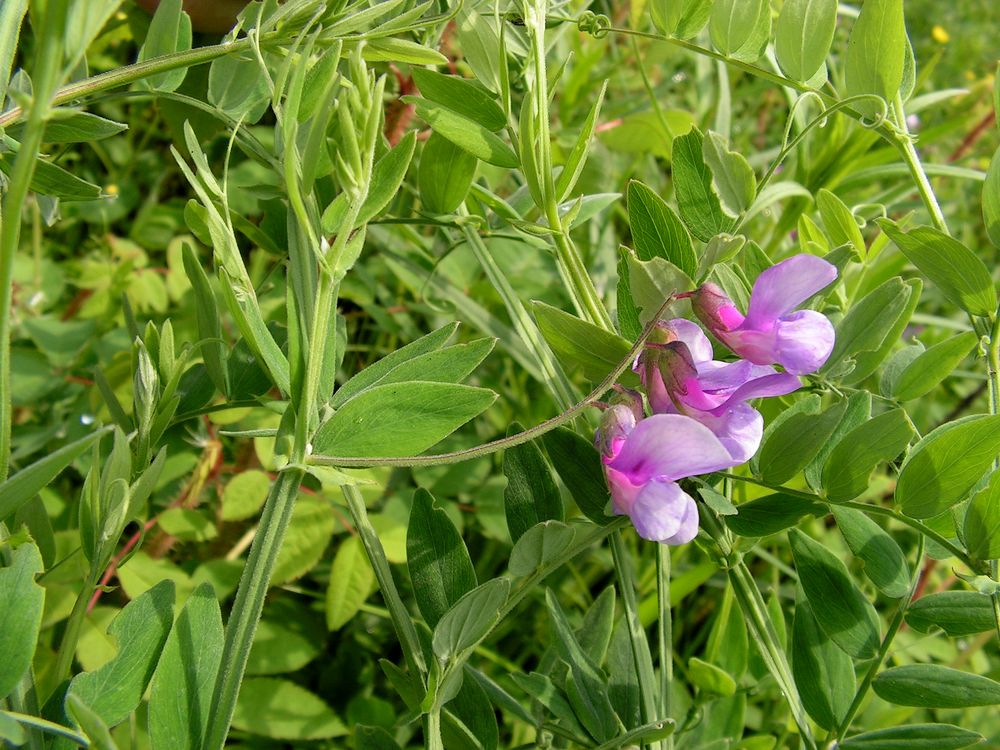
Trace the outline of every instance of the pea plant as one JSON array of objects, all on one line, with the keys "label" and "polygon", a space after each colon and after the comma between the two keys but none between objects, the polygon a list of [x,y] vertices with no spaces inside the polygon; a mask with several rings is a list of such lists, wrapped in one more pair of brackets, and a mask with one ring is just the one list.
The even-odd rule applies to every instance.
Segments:
[{"label": "pea plant", "polygon": [[[304,747],[368,750],[542,748],[942,750],[1000,743],[1000,587],[1000,321],[994,267],[1000,242],[1000,79],[974,67],[958,87],[941,49],[949,34],[909,35],[903,0],[634,0],[630,3],[565,0],[257,0],[245,3],[2,0],[0,23],[0,740],[7,747],[181,750]],[[911,20],[940,9],[910,0]]]}]

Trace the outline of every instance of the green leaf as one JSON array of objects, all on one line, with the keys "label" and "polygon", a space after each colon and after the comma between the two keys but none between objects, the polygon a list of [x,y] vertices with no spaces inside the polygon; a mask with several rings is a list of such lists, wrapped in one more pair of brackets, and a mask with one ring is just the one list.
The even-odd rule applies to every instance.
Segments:
[{"label": "green leaf", "polygon": [[365,61],[372,62],[382,62],[405,63],[412,65],[443,65],[449,62],[447,58],[436,50],[407,39],[392,37],[380,37],[367,41],[362,49],[362,56]]},{"label": "green leaf", "polygon": [[328,629],[332,631],[338,630],[351,620],[375,588],[375,580],[374,573],[359,538],[355,536],[349,536],[341,544],[333,560],[326,596],[326,621]]},{"label": "green leaf", "polygon": [[930,432],[911,451],[901,470],[896,488],[895,499],[904,513],[914,518],[930,518],[944,512],[965,498],[989,469],[1000,450],[1000,416],[975,415],[950,422]]},{"label": "green leaf", "polygon": [[98,440],[110,431],[112,427],[105,427],[54,451],[21,470],[0,485],[0,520],[6,519],[34,497],[39,492],[56,478],[61,472],[86,451]]},{"label": "green leaf", "polygon": [[877,222],[909,261],[934,283],[949,301],[973,315],[990,316],[997,311],[997,294],[988,269],[981,259],[959,241],[935,228],[923,226],[904,232],[890,220],[882,219]]},{"label": "green leaf", "polygon": [[906,611],[906,622],[913,628],[921,632],[930,632],[933,627],[941,628],[948,636],[955,638],[992,630],[995,626],[992,598],[974,591],[945,591],[924,596],[912,603]]},{"label": "green leaf", "polygon": [[[71,143],[90,142],[107,138],[127,130],[128,125],[101,117],[91,113],[72,109],[56,108],[53,112],[53,118],[46,123],[43,139],[43,143]],[[7,134],[20,141],[25,123],[18,123],[7,128]]]},{"label": "green leaf", "polygon": [[241,520],[252,517],[257,514],[267,497],[271,483],[270,477],[263,471],[255,469],[249,469],[233,477],[228,481],[222,494],[222,505],[221,516],[224,521],[230,521]]},{"label": "green leaf", "polygon": [[80,728],[90,742],[89,746],[97,750],[118,750],[108,729],[107,723],[78,696],[70,693],[66,698],[65,704],[66,712]]},{"label": "green leaf", "polygon": [[887,596],[897,599],[904,596],[910,591],[910,572],[905,556],[896,541],[884,530],[864,513],[855,509],[833,506],[831,510],[837,522],[838,527],[852,553],[864,563],[864,573],[875,586]]},{"label": "green leaf", "polygon": [[820,413],[821,399],[816,395],[810,395],[783,411],[765,430],[757,463],[757,473],[772,486],[785,483],[812,461],[830,438],[846,412],[847,401],[837,402],[824,412]]},{"label": "green leaf", "polygon": [[705,242],[711,240],[714,236],[731,228],[734,221],[725,215],[712,185],[713,177],[703,158],[703,135],[696,127],[689,132],[674,139],[672,169],[675,191],[681,217],[694,236]]},{"label": "green leaf", "polygon": [[[161,0],[157,5],[137,61],[141,63],[161,56],[189,50],[192,45],[192,30],[191,19],[182,7],[182,0]],[[139,87],[165,92],[172,92],[181,86],[187,73],[187,66],[178,69],[140,79]]]},{"label": "green leaf", "polygon": [[413,381],[408,383],[379,385],[369,388],[346,403],[318,429],[313,442],[315,452],[348,456],[407,456],[423,452],[481,413],[495,401],[497,395],[490,390],[455,384]]},{"label": "green leaf", "polygon": [[834,246],[849,245],[854,251],[859,259],[865,258],[868,252],[863,236],[852,211],[838,196],[824,188],[819,190],[816,196],[816,202],[826,230]]},{"label": "green leaf", "polygon": [[465,746],[478,750],[496,750],[499,743],[499,732],[496,715],[488,695],[479,682],[472,678],[466,667],[461,687],[455,697],[450,700],[446,706],[442,737],[445,747],[460,749],[463,745],[450,735],[450,723],[455,722],[456,735],[461,733],[462,739],[469,737],[474,739]]},{"label": "green leaf", "polygon": [[334,395],[331,401],[331,407],[338,408],[349,399],[366,389],[379,383],[391,370],[416,357],[441,348],[454,334],[459,324],[455,322],[446,325],[394,351],[363,369],[347,381]]},{"label": "green leaf", "polygon": [[180,613],[167,639],[152,679],[148,719],[151,746],[156,750],[200,750],[203,746],[204,734],[210,710],[215,680],[221,660],[224,636],[220,608],[211,584],[205,582],[191,594]]},{"label": "green leaf", "polygon": [[579,509],[588,519],[599,525],[606,525],[614,519],[605,513],[610,497],[599,454],[590,441],[566,427],[560,427],[545,434],[541,439],[553,466]]},{"label": "green leaf", "polygon": [[14,60],[18,52],[18,42],[22,23],[28,9],[28,0],[9,0],[0,5],[0,100],[5,100],[7,96],[7,89]]},{"label": "green leaf", "polygon": [[558,719],[562,726],[580,736],[585,736],[586,732],[579,719],[574,712],[564,691],[555,685],[550,678],[537,672],[532,672],[528,674],[515,673],[511,674],[512,681],[522,690],[548,710],[554,718]]},{"label": "green leaf", "polygon": [[540,331],[556,356],[568,369],[578,367],[582,369],[585,377],[594,382],[600,382],[621,363],[631,349],[631,344],[623,338],[543,302],[534,301],[532,307]]},{"label": "green leaf", "polygon": [[766,0],[716,0],[713,6],[710,23],[710,34],[714,46],[724,55],[748,62],[754,62],[762,55],[770,34],[770,3]]},{"label": "green leaf", "polygon": [[[414,152],[416,140],[416,133],[412,131],[402,138],[399,143],[380,158],[373,167],[368,193],[359,211],[355,225],[360,226],[366,224],[381,213],[397,194],[405,176]],[[328,228],[324,225],[328,231],[344,231],[341,227]]]},{"label": "green leaf", "polygon": [[897,408],[879,415],[853,429],[838,442],[828,457],[823,471],[822,482],[827,498],[834,502],[850,500],[862,494],[868,487],[872,472],[882,463],[892,461],[905,450],[914,434],[913,426],[904,410]]},{"label": "green leaf", "polygon": [[845,435],[856,427],[870,419],[871,415],[872,397],[870,393],[862,390],[848,397],[845,413],[827,441],[820,449],[817,455],[804,470],[804,475],[810,487],[817,491],[822,490],[822,470],[830,453]]},{"label": "green leaf", "polygon": [[421,201],[428,211],[434,214],[447,214],[456,210],[464,201],[474,178],[478,162],[477,158],[438,133],[433,132],[422,148],[418,174],[418,187]]},{"label": "green leaf", "polygon": [[516,168],[519,164],[518,157],[510,147],[488,129],[469,119],[446,108],[419,98],[407,96],[402,98],[407,102],[414,105],[417,116],[424,120],[435,131],[472,155],[491,164],[506,168]]},{"label": "green leaf", "polygon": [[799,597],[796,603],[791,642],[791,664],[794,679],[804,706],[810,717],[821,727],[828,730],[836,729],[847,714],[855,693],[855,675],[851,657],[835,644],[820,628],[809,602]]},{"label": "green leaf", "polygon": [[[561,497],[544,457],[534,442],[528,442],[507,449],[504,453],[503,472],[507,480],[507,485],[504,491],[504,506],[508,529],[513,542],[517,542],[524,533],[537,524],[550,520],[562,521],[564,517]],[[521,426],[515,422],[509,427],[508,436],[521,430]]]},{"label": "green leaf", "polygon": [[124,721],[138,706],[152,677],[172,625],[175,588],[171,580],[163,580],[126,605],[110,624],[108,634],[117,642],[118,650],[114,659],[96,671],[79,674],[70,682],[67,696],[76,696],[107,725],[112,727]]},{"label": "green leaf", "polygon": [[628,340],[635,340],[640,336],[642,329],[639,319],[639,313],[632,296],[628,258],[630,254],[626,248],[619,248],[617,267],[618,280],[616,288],[616,302],[617,324],[620,334]]},{"label": "green leaf", "polygon": [[736,535],[751,537],[762,537],[782,531],[796,525],[804,515],[823,515],[827,509],[820,503],[810,501],[800,497],[779,493],[774,493],[736,506],[739,513],[725,517],[726,524]]},{"label": "green leaf", "polygon": [[606,80],[602,85],[596,101],[589,112],[572,149],[567,156],[563,169],[556,180],[555,193],[557,203],[564,201],[570,194],[584,168],[591,143],[597,124],[598,117],[607,88]]},{"label": "green leaf", "polygon": [[[88,201],[102,197],[102,189],[97,185],[83,180],[72,173],[53,163],[42,159],[37,159],[30,186],[31,190],[39,194],[67,201]],[[19,143],[6,136],[2,143],[12,150],[0,154],[0,171],[10,178],[15,155],[19,147]]]},{"label": "green leaf", "polygon": [[273,739],[292,740],[313,740],[335,738],[347,735],[349,730],[324,701],[313,693],[288,680],[271,678],[249,678],[242,683],[232,723],[234,728]]},{"label": "green leaf", "polygon": [[224,394],[229,394],[227,362],[218,305],[207,275],[189,242],[184,242],[183,247],[183,265],[195,298],[195,312],[198,334],[201,339],[201,350],[206,370],[217,390]]},{"label": "green leaf", "polygon": [[433,628],[448,609],[465,594],[477,586],[478,582],[468,551],[460,534],[443,509],[435,507],[435,500],[429,492],[421,488],[415,492],[410,512],[406,538],[407,564],[418,607],[428,625]]},{"label": "green leaf", "polygon": [[627,196],[630,228],[637,256],[640,260],[647,261],[655,257],[660,257],[670,262],[691,277],[696,275],[698,262],[688,232],[676,214],[653,190],[641,182],[634,180],[629,182]]},{"label": "green leaf", "polygon": [[501,609],[506,602],[511,583],[505,578],[497,578],[488,581],[462,596],[440,619],[434,629],[433,638],[433,651],[443,661],[448,661],[461,656],[463,652],[474,647],[487,636],[499,619]]},{"label": "green leaf", "polygon": [[635,305],[639,312],[639,324],[647,324],[655,316],[668,296],[677,293],[692,290],[695,286],[691,278],[671,263],[659,257],[655,257],[648,261],[641,261],[630,250],[626,250],[627,261],[631,294]]},{"label": "green leaf", "polygon": [[938,665],[912,664],[886,669],[875,677],[872,686],[878,696],[891,703],[906,706],[938,708],[962,708],[1000,704],[1000,683],[986,677]]},{"label": "green leaf", "polygon": [[297,498],[285,536],[284,540],[276,559],[270,582],[270,586],[276,586],[302,577],[320,561],[332,537],[336,522],[329,500],[320,496],[303,494]]},{"label": "green leaf", "polygon": [[964,526],[964,537],[968,551],[976,559],[991,560],[1000,558],[1000,472],[994,472],[987,487],[975,495],[967,510]]},{"label": "green leaf", "polygon": [[837,326],[835,343],[831,354],[822,370],[826,372],[836,372],[838,364],[849,358],[855,358],[861,353],[881,350],[889,335],[909,301],[912,291],[899,277],[892,277],[854,304]]},{"label": "green leaf", "polygon": [[[904,59],[906,39],[903,11],[903,0],[866,0],[851,31],[845,58],[845,89],[848,96],[870,94],[878,96],[890,104],[899,90],[903,79]],[[853,106],[865,115],[873,115],[880,110],[873,102],[863,101]]]},{"label": "green leaf", "polygon": [[695,657],[691,657],[688,662],[688,674],[691,684],[703,691],[722,696],[731,696],[735,694],[736,688],[736,682],[726,671],[712,664]]},{"label": "green leaf", "polygon": [[0,610],[0,701],[8,696],[31,665],[41,624],[46,591],[35,582],[35,577],[43,572],[43,562],[38,548],[34,543],[24,542],[14,549],[9,566],[0,567],[0,600],[4,603]]},{"label": "green leaf", "polygon": [[207,97],[209,102],[234,120],[245,120],[249,123],[256,122],[267,108],[270,98],[266,77],[261,74],[260,64],[254,55],[250,53],[230,54],[216,59],[210,64]]},{"label": "green leaf", "polygon": [[754,171],[745,157],[738,153],[730,150],[724,137],[712,131],[708,131],[703,142],[703,156],[713,175],[713,183],[720,198],[724,209],[733,216],[739,216],[749,209],[756,196],[757,184]]},{"label": "green leaf", "polygon": [[775,28],[775,53],[782,71],[789,77],[800,82],[809,81],[825,64],[825,59],[831,48],[836,27],[838,0],[787,0],[783,3]]},{"label": "green leaf", "polygon": [[957,750],[982,743],[986,739],[976,732],[946,724],[915,724],[911,725],[876,730],[855,735],[838,743],[839,750]]},{"label": "green leaf", "polygon": [[988,236],[995,246],[1000,247],[1000,147],[994,154],[989,165],[983,187],[982,198],[982,210],[984,222]]},{"label": "green leaf", "polygon": [[807,599],[823,632],[846,653],[856,658],[869,658],[875,655],[880,644],[879,621],[875,609],[854,584],[843,562],[822,544],[794,528],[789,535],[797,572]]},{"label": "green leaf", "polygon": [[469,81],[453,75],[446,75],[423,68],[414,68],[411,73],[423,97],[473,121],[493,132],[501,131],[507,125],[507,118],[491,93]]},{"label": "green leaf", "polygon": [[455,383],[462,381],[477,367],[494,348],[497,339],[483,338],[467,343],[449,346],[417,356],[400,364],[385,375],[380,381],[381,385],[392,383],[416,381]]},{"label": "green leaf", "polygon": [[196,510],[187,508],[176,507],[167,509],[157,516],[157,523],[163,531],[183,541],[205,542],[218,536],[218,532],[212,520],[203,513]]},{"label": "green leaf", "polygon": [[545,520],[528,529],[516,541],[511,552],[508,567],[509,572],[515,576],[528,576],[551,561],[556,559],[571,545],[575,535],[574,528],[556,520]]},{"label": "green leaf", "polygon": [[326,642],[327,634],[322,622],[313,611],[305,605],[291,598],[277,598],[268,603],[256,631],[246,667],[247,675],[269,675],[297,671],[321,654]]},{"label": "green leaf", "polygon": [[0,739],[5,741],[16,747],[23,745],[27,740],[27,735],[21,725],[13,718],[5,712],[0,709]]},{"label": "green leaf", "polygon": [[967,331],[948,338],[916,356],[897,376],[892,386],[891,392],[894,397],[901,401],[919,398],[925,395],[947,378],[976,345],[979,337],[972,331]]}]

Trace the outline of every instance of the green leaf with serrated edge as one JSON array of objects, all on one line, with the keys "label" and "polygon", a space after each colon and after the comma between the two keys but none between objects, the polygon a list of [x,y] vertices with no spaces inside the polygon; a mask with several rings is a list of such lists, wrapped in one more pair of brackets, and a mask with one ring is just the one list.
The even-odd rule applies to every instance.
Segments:
[{"label": "green leaf with serrated edge", "polygon": [[632,296],[629,277],[628,250],[620,247],[617,268],[618,280],[616,290],[616,303],[617,323],[620,334],[628,340],[636,340],[642,332],[642,327],[639,321],[639,313]]},{"label": "green leaf with serrated edge", "polygon": [[529,575],[549,562],[559,557],[571,544],[575,536],[575,529],[557,520],[548,520],[539,523],[526,530],[515,543],[511,551],[508,569],[513,576],[524,576]]},{"label": "green leaf with serrated edge", "polygon": [[799,596],[796,603],[792,632],[791,653],[792,673],[805,709],[811,718],[824,729],[833,730],[837,728],[846,715],[855,694],[855,677],[852,659],[827,636],[820,627],[809,603]]},{"label": "green leaf with serrated edge", "polygon": [[320,617],[303,603],[288,597],[277,597],[267,603],[256,631],[246,667],[247,675],[271,675],[297,671],[312,661],[322,653],[326,642],[327,632]]},{"label": "green leaf with serrated edge", "polygon": [[[569,369],[580,367],[587,378],[595,382],[601,381],[620,364],[632,347],[626,339],[543,302],[534,301],[532,307],[540,331],[555,355]],[[625,380],[631,379],[624,375]]]},{"label": "green leaf with serrated edge", "polygon": [[464,201],[468,193],[477,169],[478,162],[477,158],[437,133],[433,132],[423,147],[421,153],[417,183],[421,201],[428,211],[434,214],[447,214],[456,210]]},{"label": "green leaf with serrated edge", "polygon": [[[903,0],[867,0],[852,28],[845,57],[845,89],[848,96],[871,94],[879,97],[891,104],[902,83],[906,37],[903,12]],[[870,101],[860,101],[853,105],[858,111],[870,116],[879,111],[879,107]]]},{"label": "green leaf with serrated edge", "polygon": [[916,356],[898,375],[892,389],[892,395],[900,401],[915,399],[925,395],[947,378],[976,345],[978,341],[977,335],[971,331],[966,331],[946,339]]},{"label": "green leaf with serrated edge", "polygon": [[353,618],[375,587],[374,573],[359,539],[355,536],[350,536],[341,543],[333,560],[326,596],[326,621],[328,629],[332,631],[338,630]]},{"label": "green leaf with serrated edge", "polygon": [[806,82],[823,67],[833,41],[837,17],[838,0],[787,0],[782,6],[775,27],[775,53],[781,69],[788,77],[800,82]]},{"label": "green leaf with serrated edge", "polygon": [[834,502],[847,501],[862,494],[868,487],[872,472],[881,464],[895,459],[905,450],[914,434],[913,426],[903,409],[894,409],[877,416],[853,429],[837,442],[826,461],[822,476],[822,484],[827,498]]},{"label": "green leaf with serrated edge", "polygon": [[1000,558],[1000,472],[994,472],[987,487],[975,495],[967,510],[964,525],[964,536],[968,551],[975,559],[992,560]]},{"label": "green leaf with serrated edge", "polygon": [[[516,543],[526,531],[539,523],[550,520],[563,521],[564,515],[560,493],[552,477],[547,463],[539,448],[531,441],[508,449],[504,452],[503,471],[507,484],[504,493],[504,505],[507,524],[512,541]],[[521,426],[515,422],[508,429],[508,437],[522,430]]]},{"label": "green leaf with serrated edge", "polygon": [[741,536],[761,537],[776,533],[795,526],[804,515],[821,515],[827,510],[822,504],[799,497],[780,493],[774,493],[736,506],[738,514],[725,517],[726,525],[735,533]]},{"label": "green leaf with serrated edge", "polygon": [[505,578],[499,578],[488,581],[462,596],[440,619],[434,629],[433,638],[433,651],[444,662],[460,656],[465,651],[472,648],[485,638],[499,619],[501,609],[506,602],[511,583]]},{"label": "green leaf with serrated edge", "polygon": [[754,171],[744,156],[729,149],[725,138],[712,131],[708,131],[703,142],[703,156],[713,175],[713,183],[720,198],[724,209],[733,216],[740,216],[750,207],[756,196],[757,183]]},{"label": "green leaf with serrated edge", "polygon": [[656,193],[643,183],[634,180],[629,183],[627,195],[630,228],[637,256],[640,260],[647,261],[655,257],[661,257],[679,268],[691,278],[696,274],[698,261],[689,236],[683,224],[674,212]]},{"label": "green leaf with serrated edge", "polygon": [[226,521],[242,520],[253,516],[259,511],[267,497],[271,483],[270,477],[264,472],[256,469],[250,469],[234,476],[226,483],[221,499],[222,504],[221,513],[222,519]]},{"label": "green leaf with serrated edge", "polygon": [[15,687],[31,664],[41,624],[46,591],[35,582],[35,577],[43,572],[43,562],[38,548],[35,544],[27,542],[19,545],[12,553],[9,565],[0,568],[0,599],[4,604],[0,611],[0,700],[6,697]]},{"label": "green leaf with serrated edge", "polygon": [[724,55],[748,62],[754,62],[762,55],[770,33],[770,3],[766,0],[716,0],[713,5],[710,23],[710,33],[713,45]]},{"label": "green leaf with serrated edge", "polygon": [[542,442],[554,468],[580,511],[590,520],[599,525],[606,525],[614,519],[605,513],[610,497],[599,454],[591,442],[568,428],[560,427],[546,433],[542,438]]},{"label": "green leaf with serrated edge", "polygon": [[455,384],[413,381],[408,383],[378,385],[368,389],[345,404],[318,429],[313,441],[314,453],[343,456],[407,456],[423,452],[487,409],[496,400],[496,394],[490,390]]},{"label": "green leaf with serrated edge", "polygon": [[408,103],[413,105],[417,116],[424,120],[435,131],[472,155],[486,162],[505,168],[515,168],[519,166],[518,157],[508,145],[488,129],[465,117],[439,105],[414,97],[402,97]]},{"label": "green leaf with serrated edge", "polygon": [[821,402],[818,396],[810,395],[783,412],[766,428],[757,462],[757,470],[761,477],[771,485],[780,485],[792,478],[814,459],[824,444],[828,441],[843,417],[847,407],[847,401],[837,402],[825,411],[820,413]]},{"label": "green leaf with serrated edge", "polygon": [[334,394],[331,404],[332,408],[339,408],[349,399],[366,389],[376,384],[394,368],[415,357],[442,348],[454,334],[459,324],[454,322],[437,329],[389,354],[366,367],[351,378]]},{"label": "green leaf with serrated edge", "polygon": [[905,556],[896,541],[874,521],[862,512],[854,509],[833,506],[831,509],[839,529],[852,553],[864,563],[864,573],[875,586],[887,596],[897,598],[905,596],[910,589],[910,572]]},{"label": "green leaf with serrated edge", "polygon": [[794,528],[789,534],[796,570],[807,599],[821,628],[829,638],[848,654],[856,658],[869,658],[875,655],[880,644],[879,621],[874,608],[855,585],[843,562],[822,544]]},{"label": "green leaf with serrated edge", "polygon": [[888,702],[904,706],[939,708],[961,708],[992,705],[1000,703],[1000,683],[986,677],[939,665],[923,664],[911,664],[884,670],[873,679],[872,687],[877,695]]},{"label": "green leaf with serrated edge", "polygon": [[58,449],[19,471],[0,485],[0,521],[14,513],[57,477],[61,472],[86,451],[98,440],[110,431],[112,427],[106,427]]},{"label": "green leaf with serrated edge", "polygon": [[315,566],[322,558],[335,530],[336,520],[329,500],[315,495],[300,495],[296,501],[285,535],[284,542],[278,553],[271,576],[270,585],[275,586],[300,578]]},{"label": "green leaf with serrated edge", "polygon": [[368,193],[359,211],[355,224],[357,226],[365,224],[380,214],[397,194],[405,176],[414,152],[417,135],[412,131],[400,140],[398,144],[380,158],[373,167]]},{"label": "green leaf with serrated edge", "polygon": [[1000,450],[1000,416],[975,415],[947,423],[929,433],[912,449],[900,472],[894,497],[904,514],[914,518],[930,518],[944,512],[967,496],[991,467]]},{"label": "green leaf with serrated edge", "polygon": [[894,223],[886,219],[880,219],[877,223],[906,257],[923,274],[928,277],[949,301],[973,315],[987,316],[994,314],[997,308],[997,296],[993,281],[986,266],[979,257],[959,241],[935,228],[923,226],[904,232]]},{"label": "green leaf with serrated edge", "polygon": [[863,352],[879,350],[909,301],[911,290],[898,276],[887,280],[854,304],[837,326],[835,343],[830,356],[821,370],[825,372],[835,371],[835,366],[845,359]]},{"label": "green leaf with serrated edge", "polygon": [[597,121],[607,88],[606,80],[602,85],[596,101],[589,112],[573,147],[567,156],[562,171],[555,182],[555,194],[558,204],[569,197],[585,165],[590,149],[591,142],[597,125]]},{"label": "green leaf with serrated edge", "polygon": [[[192,48],[192,30],[191,19],[183,9],[181,0],[163,0],[158,3],[143,44],[139,51],[138,62],[142,63],[157,57],[185,51]],[[139,79],[139,87],[165,92],[175,91],[182,84],[187,73],[187,67]]]},{"label": "green leaf with serrated edge", "polygon": [[681,217],[693,235],[706,243],[718,234],[729,230],[734,222],[722,210],[719,200],[712,187],[712,175],[704,160],[702,150],[703,135],[696,127],[689,132],[674,139],[672,169],[675,190]]},{"label": "green leaf with serrated edge", "polygon": [[139,704],[151,679],[172,626],[175,589],[173,581],[163,580],[126,605],[108,627],[108,633],[116,642],[118,650],[114,659],[96,671],[79,674],[69,684],[68,695],[75,695],[109,726],[114,726],[125,720]]},{"label": "green leaf with serrated edge", "polygon": [[223,627],[220,608],[211,584],[201,585],[191,594],[180,613],[167,639],[152,679],[149,709],[149,725],[150,741],[154,750],[200,750],[203,746],[204,732],[207,725],[215,679],[221,659],[223,643]]},{"label": "green leaf with serrated edge", "polygon": [[460,534],[444,511],[436,507],[433,496],[424,489],[417,489],[413,497],[406,534],[407,564],[419,609],[428,625],[433,628],[445,612],[466,593],[476,587],[478,582],[468,551]]},{"label": "green leaf with serrated edge", "polygon": [[837,246],[847,244],[853,249],[859,259],[867,256],[867,248],[861,231],[850,208],[835,194],[825,188],[818,191],[816,201],[825,229],[831,240],[833,246]]},{"label": "green leaf with serrated edge", "polygon": [[276,739],[305,741],[341,737],[347,735],[349,730],[324,701],[315,694],[288,680],[271,678],[251,678],[243,681],[232,722],[234,728],[254,734]]},{"label": "green leaf with serrated edge", "polygon": [[550,589],[546,589],[546,605],[554,630],[556,650],[570,668],[570,675],[567,681],[567,695],[577,717],[593,738],[599,742],[606,742],[616,734],[618,722],[607,695],[607,681],[604,675],[582,650],[556,598]]},{"label": "green leaf with serrated edge", "polygon": [[817,491],[822,490],[822,472],[829,454],[845,435],[856,427],[870,419],[872,404],[872,395],[866,391],[859,391],[848,398],[845,413],[831,435],[813,460],[804,470],[804,475],[810,487]]},{"label": "green leaf with serrated edge", "polygon": [[689,679],[692,685],[702,691],[721,696],[731,696],[735,694],[736,688],[736,682],[726,671],[710,663],[695,657],[691,657],[688,662],[687,669]]},{"label": "green leaf with serrated edge", "polygon": [[382,385],[399,382],[417,381],[457,383],[466,378],[485,358],[493,350],[497,339],[489,338],[482,338],[467,343],[448,346],[438,350],[417,356],[399,365],[392,370],[380,381]]},{"label": "green leaf with serrated edge", "polygon": [[507,124],[506,115],[497,103],[493,94],[469,81],[454,75],[446,75],[423,68],[414,68],[412,74],[422,96],[463,116],[494,132],[502,130]]},{"label": "green leaf with serrated edge", "polygon": [[1000,247],[1000,147],[994,154],[988,167],[982,193],[982,211],[988,237],[995,246]]},{"label": "green leaf with serrated edge", "polygon": [[949,636],[955,638],[962,637],[992,630],[995,626],[992,598],[974,591],[944,591],[923,596],[912,603],[907,609],[905,617],[908,624],[913,628],[921,632],[929,632],[936,628],[940,628]]},{"label": "green leaf with serrated edge", "polygon": [[922,281],[918,278],[906,279],[905,285],[908,295],[902,309],[897,316],[895,321],[889,328],[882,343],[877,349],[860,352],[854,356],[855,368],[841,379],[845,385],[855,385],[876,372],[877,369],[890,354],[899,342],[915,311],[918,304],[923,286]]},{"label": "green leaf with serrated edge", "polygon": [[845,739],[837,744],[840,750],[955,750],[981,744],[986,739],[976,732],[946,724],[915,724],[905,726],[882,729],[861,733]]}]

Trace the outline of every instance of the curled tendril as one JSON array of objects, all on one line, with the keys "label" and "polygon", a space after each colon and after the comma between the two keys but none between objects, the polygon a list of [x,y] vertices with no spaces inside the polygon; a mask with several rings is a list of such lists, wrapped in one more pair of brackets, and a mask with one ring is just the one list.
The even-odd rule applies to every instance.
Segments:
[{"label": "curled tendril", "polygon": [[591,11],[585,11],[578,19],[577,24],[579,31],[590,34],[596,39],[600,39],[606,37],[612,26],[610,18],[604,14],[596,14]]}]

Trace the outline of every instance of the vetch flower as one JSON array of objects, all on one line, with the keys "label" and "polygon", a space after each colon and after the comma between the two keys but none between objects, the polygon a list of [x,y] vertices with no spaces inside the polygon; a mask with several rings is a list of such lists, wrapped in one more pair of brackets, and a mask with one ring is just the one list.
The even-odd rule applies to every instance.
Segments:
[{"label": "vetch flower", "polygon": [[836,267],[818,257],[802,254],[789,258],[762,272],[754,284],[747,315],[743,316],[733,303],[718,286],[707,282],[693,294],[692,307],[696,315],[713,334],[736,354],[757,365],[780,364],[791,374],[804,374],[814,372],[826,362],[834,346],[834,329],[827,317],[813,310],[794,310],[804,301],[834,281],[837,276]]},{"label": "vetch flower", "polygon": [[677,414],[658,414],[638,421],[633,409],[627,404],[616,404],[607,409],[599,440],[614,511],[617,515],[628,515],[640,536],[648,540],[673,545],[688,543],[697,535],[698,513],[695,502],[676,482],[680,479],[732,467],[735,463],[727,450],[709,429],[691,418]]}]

